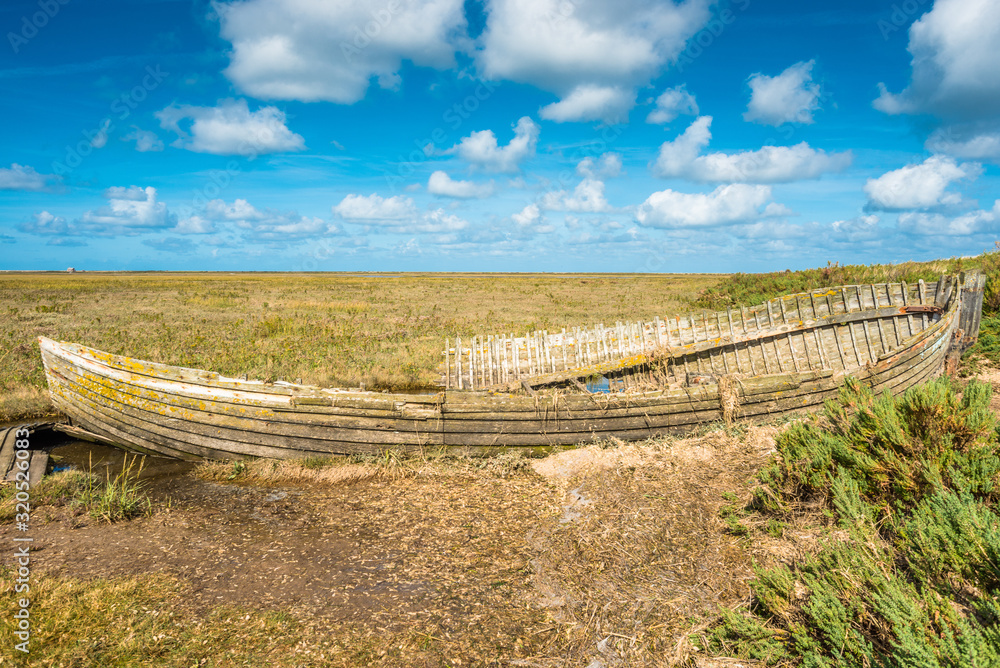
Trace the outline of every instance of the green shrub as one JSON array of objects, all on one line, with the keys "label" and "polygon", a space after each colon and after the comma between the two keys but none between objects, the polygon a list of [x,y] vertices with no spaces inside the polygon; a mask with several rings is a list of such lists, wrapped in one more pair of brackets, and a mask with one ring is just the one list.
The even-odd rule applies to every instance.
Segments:
[{"label": "green shrub", "polygon": [[909,390],[901,397],[877,396],[857,381],[847,381],[838,400],[827,405],[822,418],[793,426],[778,439],[775,459],[757,476],[760,484],[746,510],[785,517],[806,501],[821,501],[845,531],[823,541],[818,551],[793,564],[757,569],[748,612],[724,611],[720,622],[707,636],[710,651],[775,664],[813,666],[1000,666],[1000,517],[995,510],[997,484],[1000,479],[996,418],[989,410],[991,387],[971,382],[960,395],[950,380],[942,379]]},{"label": "green shrub", "polygon": [[[960,396],[950,380],[943,378],[910,389],[897,400],[887,393],[876,396],[858,380],[849,377],[841,389],[838,401],[828,401],[821,419],[796,424],[778,439],[780,458],[765,469],[759,479],[773,497],[826,497],[838,490],[833,481],[839,474],[851,478],[852,493],[872,506],[889,510],[911,508],[930,492],[945,489],[966,490],[981,495],[992,495],[1000,478],[1000,461],[995,448],[997,418],[989,409],[991,386],[973,380]],[[847,510],[850,502],[841,489],[839,511],[850,518],[862,509]]]}]

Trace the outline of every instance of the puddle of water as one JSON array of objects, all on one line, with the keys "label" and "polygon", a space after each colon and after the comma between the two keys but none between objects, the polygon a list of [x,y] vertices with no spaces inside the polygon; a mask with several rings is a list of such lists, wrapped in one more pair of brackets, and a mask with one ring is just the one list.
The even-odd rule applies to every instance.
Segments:
[{"label": "puddle of water", "polygon": [[586,382],[586,387],[589,392],[594,393],[610,393],[610,380],[602,375],[600,378],[594,379],[588,379]]},{"label": "puddle of water", "polygon": [[[120,449],[84,441],[73,440],[53,448],[50,452],[50,463],[54,471],[70,469],[91,470],[101,478],[118,476],[124,468],[126,456],[132,462],[134,455]],[[142,461],[142,469],[137,478],[148,480],[178,475],[189,471],[194,467],[194,463],[175,459],[140,455],[133,466],[135,470]]]}]

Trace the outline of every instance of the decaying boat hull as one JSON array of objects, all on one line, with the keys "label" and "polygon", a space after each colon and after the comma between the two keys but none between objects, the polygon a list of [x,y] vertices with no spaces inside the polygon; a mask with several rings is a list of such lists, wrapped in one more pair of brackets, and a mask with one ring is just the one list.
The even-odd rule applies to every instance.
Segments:
[{"label": "decaying boat hull", "polygon": [[[587,365],[522,380],[529,393],[515,394],[509,386],[485,390],[446,389],[434,395],[361,392],[231,379],[209,372],[139,361],[41,337],[40,345],[53,403],[84,435],[139,451],[188,459],[290,458],[317,455],[372,453],[393,447],[408,450],[442,447],[470,454],[485,454],[501,448],[547,449],[615,437],[630,441],[689,431],[701,424],[724,420],[764,420],[781,414],[813,409],[835,395],[847,374],[857,376],[877,390],[897,393],[943,372],[947,359],[976,335],[983,282],[978,274],[946,293],[943,281],[907,304],[905,283],[896,305],[887,287],[888,304],[881,304],[872,285],[872,304],[866,303],[859,292],[854,310],[845,292],[842,314],[832,304],[826,314],[814,307],[811,320],[803,310],[771,327],[738,332],[718,319],[719,337],[698,341],[695,318],[691,318],[692,342],[684,343],[684,329],[677,329],[680,340],[659,358],[631,355],[629,364],[606,359],[616,373],[652,374],[655,361],[673,382],[694,370],[712,379],[706,384],[643,390],[635,378],[630,391],[601,394],[556,389],[538,393],[535,389],[587,377],[595,370]],[[735,371],[753,366],[778,372],[752,375]]]}]

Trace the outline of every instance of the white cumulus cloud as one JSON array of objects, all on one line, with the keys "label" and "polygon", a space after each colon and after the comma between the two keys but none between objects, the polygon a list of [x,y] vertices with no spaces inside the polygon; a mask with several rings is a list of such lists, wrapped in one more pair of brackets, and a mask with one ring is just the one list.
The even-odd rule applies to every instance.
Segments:
[{"label": "white cumulus cloud", "polygon": [[979,129],[974,125],[970,127],[954,126],[946,128],[941,128],[932,133],[924,145],[927,149],[934,152],[965,159],[1000,162],[1000,128],[995,130]]},{"label": "white cumulus cloud", "polygon": [[462,0],[393,0],[353,0],[338,2],[295,0],[244,0],[216,4],[222,38],[232,43],[231,60],[224,73],[241,90],[256,98],[310,101],[326,101],[349,104],[362,99],[374,78],[382,88],[394,89],[400,84],[399,69],[405,59],[419,66],[450,68],[455,64],[454,53],[468,41]]},{"label": "white cumulus cloud", "polygon": [[90,140],[90,145],[95,148],[103,148],[107,143],[111,123],[110,119],[105,119],[99,129]]},{"label": "white cumulus cloud", "polygon": [[469,228],[469,222],[453,214],[447,212],[440,208],[424,214],[418,219],[402,227],[402,231],[439,234],[457,232]]},{"label": "white cumulus cloud", "polygon": [[458,144],[447,151],[447,153],[455,153],[464,160],[490,171],[505,173],[517,172],[522,161],[534,156],[540,129],[538,125],[529,117],[522,117],[514,127],[515,137],[505,146],[499,146],[496,136],[492,130],[474,131],[467,137],[462,138]]},{"label": "white cumulus cloud", "polygon": [[[422,214],[416,210],[412,199],[399,196],[384,198],[376,194],[367,196],[349,195],[337,205],[333,207],[333,213],[351,223],[376,227],[390,232],[450,235],[469,227],[469,222],[440,208]],[[452,239],[443,235],[437,240],[443,243]]]},{"label": "white cumulus cloud", "polygon": [[547,192],[541,199],[540,204],[541,208],[549,210],[580,212],[604,212],[612,210],[604,195],[605,185],[602,181],[591,178],[585,178],[577,185],[572,193],[563,190]]},{"label": "white cumulus cloud", "polygon": [[162,127],[177,134],[178,138],[171,145],[195,152],[222,155],[239,155],[253,157],[263,154],[304,150],[304,138],[288,129],[284,112],[272,106],[265,106],[251,113],[246,100],[236,100],[221,100],[216,107],[200,107],[188,105],[173,105],[155,113]]},{"label": "white cumulus cloud", "polygon": [[635,213],[636,219],[641,225],[664,228],[701,228],[755,221],[763,217],[787,214],[787,209],[771,202],[771,187],[761,185],[732,184],[718,187],[710,193],[681,193],[669,189],[651,194]]},{"label": "white cumulus cloud", "polygon": [[956,205],[962,202],[961,196],[957,193],[947,191],[949,184],[962,179],[975,179],[981,172],[981,166],[976,163],[957,164],[953,159],[941,156],[933,156],[918,164],[912,164],[886,173],[875,179],[869,179],[864,187],[864,191],[868,197],[868,205],[870,209],[891,210],[911,210]]},{"label": "white cumulus cloud", "polygon": [[512,214],[511,219],[519,226],[528,226],[540,221],[541,219],[541,210],[537,204],[532,203],[525,206],[520,212]]},{"label": "white cumulus cloud", "polygon": [[208,202],[201,213],[181,220],[172,231],[188,234],[206,234],[214,232],[217,223],[233,223],[250,241],[278,241],[318,237],[338,230],[320,218],[301,215],[293,211],[280,211],[268,208],[257,208],[244,199],[236,199],[230,204],[221,199],[216,199]]},{"label": "white cumulus cloud", "polygon": [[629,110],[635,105],[636,93],[632,90],[616,86],[606,86],[591,84],[580,84],[559,101],[542,107],[538,114],[544,119],[558,122],[602,120],[609,123],[616,123],[626,121]]},{"label": "white cumulus cloud", "polygon": [[489,0],[487,7],[487,21],[477,58],[481,71],[493,80],[505,79],[530,84],[559,96],[561,101],[543,108],[542,118],[559,121],[584,121],[600,119],[609,122],[620,121],[634,104],[636,88],[648,84],[682,49],[688,39],[710,19],[709,0],[690,0],[680,3],[670,1],[622,0],[612,3],[600,0]]},{"label": "white cumulus cloud", "polygon": [[464,199],[473,198],[484,198],[493,194],[495,188],[493,182],[481,184],[469,181],[453,180],[445,171],[439,170],[432,173],[428,180],[427,189],[428,193],[441,196]]},{"label": "white cumulus cloud", "polygon": [[834,221],[830,226],[835,235],[850,241],[858,241],[870,239],[877,237],[881,232],[879,226],[880,218],[876,215],[862,215],[851,219]]},{"label": "white cumulus cloud", "polygon": [[701,116],[694,121],[676,138],[661,145],[656,162],[652,166],[653,172],[660,176],[667,177],[685,174],[705,147],[709,144],[711,137],[710,127],[713,120],[711,116]]},{"label": "white cumulus cloud", "polygon": [[813,124],[813,112],[819,109],[820,86],[812,82],[811,72],[815,61],[795,63],[778,75],[773,77],[758,73],[753,74],[748,81],[752,92],[748,108],[744,115],[745,120],[763,124],[777,126],[790,122]]},{"label": "white cumulus cloud", "polygon": [[888,114],[933,114],[940,117],[964,119],[995,118],[1000,104],[1000,79],[997,75],[998,52],[996,47],[1000,42],[1000,4],[994,0],[936,0],[932,9],[910,26],[908,48],[912,56],[912,82],[899,94],[890,93],[884,84],[880,84],[881,94],[873,103],[876,108]]},{"label": "white cumulus cloud", "polygon": [[200,215],[194,215],[180,219],[175,227],[172,231],[182,234],[210,234],[215,232],[216,228],[213,222]]},{"label": "white cumulus cloud", "polygon": [[333,207],[333,213],[347,220],[356,221],[376,221],[410,219],[416,217],[416,210],[412,199],[401,196],[394,196],[386,199],[374,193],[368,196],[349,194],[340,203]]},{"label": "white cumulus cloud", "polygon": [[650,112],[646,119],[646,123],[657,124],[663,124],[671,122],[680,115],[698,115],[699,109],[696,101],[693,95],[687,91],[684,84],[676,87],[667,89],[656,99],[656,108]]},{"label": "white cumulus cloud", "polygon": [[0,168],[0,190],[14,190],[37,191],[44,190],[50,182],[59,179],[53,175],[39,174],[33,167],[12,163],[11,168]]},{"label": "white cumulus cloud", "polygon": [[147,202],[151,197],[155,199],[155,189],[149,188],[143,188],[135,185],[127,187],[119,186],[113,186],[106,189],[104,193],[105,198],[112,200],[123,200],[139,202]]},{"label": "white cumulus cloud", "polygon": [[143,130],[137,126],[133,125],[130,132],[121,137],[123,141],[135,141],[135,150],[139,152],[156,152],[164,150],[164,144],[155,133],[151,131]]},{"label": "white cumulus cloud", "polygon": [[166,204],[158,201],[156,189],[152,187],[129,186],[131,187],[109,187],[104,194],[109,201],[105,207],[85,212],[73,225],[77,230],[106,235],[131,234],[170,227],[176,224],[176,216],[168,212]]},{"label": "white cumulus cloud", "polygon": [[917,212],[906,212],[899,215],[898,226],[900,230],[907,233],[928,236],[966,236],[978,234],[994,235],[1000,231],[1000,200],[996,200],[992,210],[977,210],[964,213],[953,217],[939,213]]},{"label": "white cumulus cloud", "polygon": [[713,117],[703,116],[697,119],[678,137],[661,145],[657,159],[652,165],[653,173],[661,177],[679,177],[702,182],[780,183],[816,178],[827,172],[837,172],[847,168],[852,162],[851,152],[827,153],[820,149],[812,149],[805,141],[790,147],[765,146],[760,149],[729,154],[720,152],[701,155],[701,151],[709,144],[711,137],[710,127]]},{"label": "white cumulus cloud", "polygon": [[33,215],[31,220],[19,225],[19,229],[23,232],[40,235],[63,235],[72,233],[70,225],[64,217],[54,215],[47,211],[42,211]]},{"label": "white cumulus cloud", "polygon": [[622,171],[622,157],[618,154],[609,152],[601,155],[597,160],[589,156],[583,159],[576,167],[576,171],[579,175],[593,179],[609,178],[619,176]]}]

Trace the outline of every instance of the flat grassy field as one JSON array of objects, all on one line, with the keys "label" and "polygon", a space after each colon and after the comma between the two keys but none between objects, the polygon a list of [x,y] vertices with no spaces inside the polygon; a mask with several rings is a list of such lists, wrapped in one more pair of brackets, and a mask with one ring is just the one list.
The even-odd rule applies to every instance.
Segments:
[{"label": "flat grassy field", "polygon": [[41,335],[142,359],[267,380],[297,380],[322,386],[412,389],[432,387],[437,380],[445,337],[520,332],[640,319],[677,312],[724,277],[720,275],[394,274],[0,273],[0,310],[4,325],[0,332],[0,422],[38,416],[50,411],[36,338]]}]

